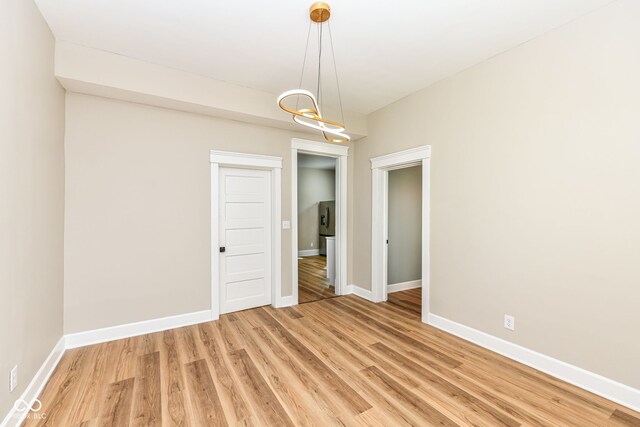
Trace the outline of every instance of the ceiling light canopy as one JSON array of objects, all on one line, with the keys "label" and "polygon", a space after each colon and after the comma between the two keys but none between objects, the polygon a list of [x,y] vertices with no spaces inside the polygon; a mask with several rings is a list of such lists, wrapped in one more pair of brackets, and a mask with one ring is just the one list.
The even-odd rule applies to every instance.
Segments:
[{"label": "ceiling light canopy", "polygon": [[[344,118],[336,65],[329,21],[331,13],[329,5],[323,2],[316,2],[310,6],[310,21],[306,47],[298,89],[288,90],[281,94],[277,99],[278,107],[291,114],[296,123],[321,131],[326,141],[337,143],[349,142],[350,138],[345,132]],[[329,33],[329,40],[331,47],[341,119],[339,122],[323,118],[321,110],[323,100],[321,83],[323,30],[325,23]],[[302,84],[311,33],[311,26],[315,23],[318,28],[318,56],[316,94],[302,88]],[[291,105],[295,97],[295,107]],[[302,102],[305,108],[300,107]]]}]

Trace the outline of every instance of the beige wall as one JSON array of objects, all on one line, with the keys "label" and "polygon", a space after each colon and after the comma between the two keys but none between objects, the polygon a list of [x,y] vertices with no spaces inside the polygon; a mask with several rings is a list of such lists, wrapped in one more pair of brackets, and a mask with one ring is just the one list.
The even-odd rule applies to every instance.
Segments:
[{"label": "beige wall", "polygon": [[[53,76],[53,37],[34,3],[29,0],[8,0],[0,2],[0,277],[0,416],[0,421],[19,397],[62,335],[64,175],[64,92]],[[19,387],[9,394],[9,371],[16,364],[19,368]]]},{"label": "beige wall", "polygon": [[[66,163],[65,312],[65,332],[70,333],[178,314],[210,309],[210,173],[209,150],[213,149],[280,156],[284,159],[282,175],[282,217],[285,221],[291,217],[291,137],[305,137],[287,131],[194,114],[73,93],[67,93]],[[291,236],[289,230],[282,230],[282,269],[283,295],[291,295]]]},{"label": "beige wall", "polygon": [[411,281],[420,280],[422,273],[421,228],[422,216],[422,166],[391,170],[388,175],[388,285]]},{"label": "beige wall", "polygon": [[327,170],[307,168],[298,168],[298,250],[311,250],[320,248],[319,235],[319,216],[318,205],[320,201],[326,201],[335,200],[335,170]]},{"label": "beige wall", "polygon": [[[640,343],[635,338],[639,324],[640,186],[640,103],[640,49],[640,2],[620,0],[607,7],[417,93],[371,115],[368,138],[351,145],[349,164],[349,283],[370,288],[370,157],[426,144],[432,145],[431,308],[434,313],[640,388]],[[0,202],[0,302],[0,375],[5,376],[15,363],[20,367],[20,387],[12,394],[0,389],[0,415],[7,412],[63,332],[63,222],[65,226],[64,331],[69,333],[210,308],[210,226],[209,149],[243,151],[284,157],[282,219],[290,219],[290,137],[309,135],[79,94],[67,94],[66,160],[64,149],[64,92],[53,77],[53,37],[32,1],[9,0],[0,4],[0,90]],[[283,295],[291,294],[290,233],[283,230]],[[503,313],[515,314],[517,329],[511,333],[501,327]]]},{"label": "beige wall", "polygon": [[[640,1],[622,0],[373,113],[369,118],[369,137],[357,143],[356,155],[354,243],[354,283],[364,288],[370,288],[370,157],[427,144],[433,147],[431,182],[431,312],[502,338],[635,387],[640,387],[640,340],[637,335],[640,328],[640,121]],[[516,317],[516,332],[510,332],[501,326],[505,312]]]}]

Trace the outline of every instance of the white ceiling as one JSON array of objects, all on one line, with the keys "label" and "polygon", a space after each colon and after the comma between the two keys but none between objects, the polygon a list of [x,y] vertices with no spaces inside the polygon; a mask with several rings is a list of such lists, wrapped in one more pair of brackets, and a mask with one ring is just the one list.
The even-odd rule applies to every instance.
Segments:
[{"label": "white ceiling", "polygon": [[331,157],[312,155],[302,154],[298,154],[298,167],[301,168],[317,169],[328,170],[335,170],[336,166],[336,159]]},{"label": "white ceiling", "polygon": [[[376,110],[432,83],[500,53],[611,2],[613,0],[386,0],[330,0],[332,11],[331,21],[344,108],[366,114]],[[289,0],[268,1],[172,0],[36,0],[56,38],[276,94],[297,87],[308,29],[308,7],[313,1]],[[325,99],[328,104],[336,103],[336,91],[326,91]],[[315,70],[315,64],[307,70],[309,87]],[[332,74],[327,74],[325,87],[333,87]],[[325,69],[331,70],[330,56],[326,55]],[[310,49],[310,55],[316,56],[317,49]]]}]

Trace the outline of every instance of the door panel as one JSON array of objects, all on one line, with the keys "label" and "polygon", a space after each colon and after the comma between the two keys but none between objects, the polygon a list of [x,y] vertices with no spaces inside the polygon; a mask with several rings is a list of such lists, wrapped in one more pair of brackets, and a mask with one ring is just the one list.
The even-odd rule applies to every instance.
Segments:
[{"label": "door panel", "polygon": [[253,196],[255,195],[255,188],[261,185],[262,178],[255,176],[235,176],[234,179],[225,182],[225,189],[227,194],[237,195],[246,194]]},{"label": "door panel", "polygon": [[[253,253],[249,254],[245,253],[241,253],[236,255],[226,255],[227,260],[226,264],[227,270],[227,275],[232,275],[249,272],[264,271],[265,259],[262,253]],[[236,252],[241,252],[236,247]]]},{"label": "door panel", "polygon": [[233,229],[227,230],[226,235],[226,241],[227,245],[231,247],[235,246],[252,245],[264,245],[265,241],[265,236],[264,229],[257,229],[254,228],[250,229]]},{"label": "door panel", "polygon": [[257,278],[259,279],[245,280],[236,283],[234,286],[229,288],[229,292],[228,297],[232,300],[242,300],[246,294],[254,294],[262,292],[264,288],[264,278]]},{"label": "door panel", "polygon": [[220,168],[220,245],[225,247],[225,251],[220,253],[220,290],[221,314],[271,304],[271,238],[271,174],[267,171],[244,169]]}]

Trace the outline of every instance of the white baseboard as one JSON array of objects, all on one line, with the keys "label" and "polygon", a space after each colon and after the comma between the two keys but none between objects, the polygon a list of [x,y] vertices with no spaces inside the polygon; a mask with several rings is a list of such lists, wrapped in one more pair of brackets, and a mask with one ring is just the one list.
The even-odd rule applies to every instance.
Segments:
[{"label": "white baseboard", "polygon": [[410,281],[393,284],[388,285],[387,290],[388,293],[390,293],[422,287],[422,281],[420,280],[413,280],[415,281]]},{"label": "white baseboard", "polygon": [[137,322],[133,323],[82,332],[70,334],[66,335],[66,349],[79,347],[121,339],[190,325],[211,321],[211,310],[204,310],[202,311]]},{"label": "white baseboard", "polygon": [[288,295],[290,296],[284,296],[279,298],[276,302],[275,307],[278,308],[289,307],[294,305],[294,300],[292,295]]},{"label": "white baseboard", "polygon": [[359,287],[353,284],[351,284],[347,286],[347,287],[345,295],[352,294],[354,294],[369,301],[373,302],[373,298],[371,290],[367,290]]},{"label": "white baseboard", "polygon": [[320,255],[320,250],[318,249],[311,249],[307,250],[302,250],[298,251],[298,255],[299,257],[310,256],[316,256]]},{"label": "white baseboard", "polygon": [[[434,314],[428,314],[428,324],[560,379],[636,411],[640,411],[640,390],[631,387],[594,373],[483,332],[447,319]],[[210,321],[211,310],[190,313],[72,334],[61,337],[19,399],[32,403],[40,394],[60,360],[66,349],[73,348],[175,328]],[[12,407],[0,425],[1,427],[18,426],[22,423],[28,412],[19,413]],[[347,286],[346,294],[353,294],[373,302],[372,292],[352,284]],[[280,298],[281,307],[293,305],[293,295]]]},{"label": "white baseboard", "polygon": [[[56,344],[18,400],[22,400],[30,404],[39,396],[59,362],[65,351],[65,337],[63,336]],[[17,412],[12,404],[10,411],[0,425],[1,427],[20,426],[30,411]]]},{"label": "white baseboard", "polygon": [[631,387],[594,373],[502,339],[447,319],[433,314],[429,314],[428,324],[512,359],[598,395],[627,407],[636,411],[640,411],[640,390]]}]

